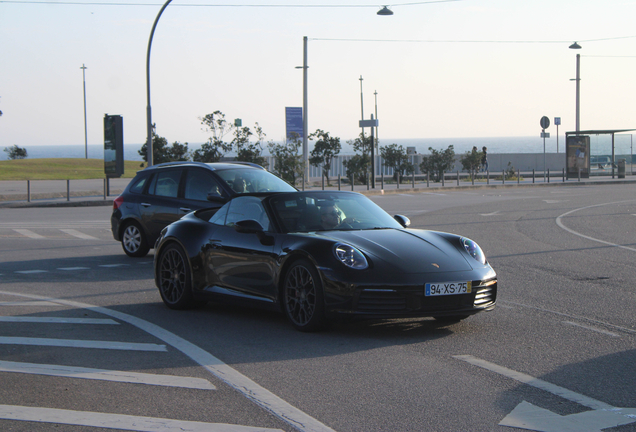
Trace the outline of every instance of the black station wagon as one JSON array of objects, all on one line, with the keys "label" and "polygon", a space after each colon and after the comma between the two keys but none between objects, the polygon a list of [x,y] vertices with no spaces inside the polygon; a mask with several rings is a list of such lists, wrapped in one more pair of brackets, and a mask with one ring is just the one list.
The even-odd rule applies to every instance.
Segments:
[{"label": "black station wagon", "polygon": [[138,172],[122,194],[114,200],[111,227],[114,239],[120,241],[126,254],[132,257],[144,257],[153,246],[163,228],[190,212],[198,209],[220,207],[232,197],[243,194],[258,192],[290,192],[296,189],[259,165],[247,163],[222,163],[172,162],[152,166]]}]

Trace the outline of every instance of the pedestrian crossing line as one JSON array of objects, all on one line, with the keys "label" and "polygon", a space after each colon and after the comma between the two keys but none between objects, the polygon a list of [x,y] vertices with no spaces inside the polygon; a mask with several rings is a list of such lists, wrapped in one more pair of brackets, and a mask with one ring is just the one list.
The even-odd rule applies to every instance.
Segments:
[{"label": "pedestrian crossing line", "polygon": [[46,239],[46,237],[38,234],[30,230],[26,229],[13,229],[13,231],[26,237],[33,239]]},{"label": "pedestrian crossing line", "polygon": [[166,345],[143,343],[114,342],[108,341],[80,340],[37,338],[5,337],[0,337],[0,344],[9,345],[27,345],[44,346],[67,347],[78,348],[101,349],[119,350],[142,351],[150,351],[163,352],[167,351]]},{"label": "pedestrian crossing line", "polygon": [[143,432],[149,431],[164,432],[182,432],[186,430],[192,432],[285,432],[280,429],[263,428],[219,423],[210,423],[149,417],[81,411],[57,409],[6,405],[0,405],[0,419],[84,426]]},{"label": "pedestrian crossing line", "polygon": [[89,240],[99,240],[97,237],[91,236],[74,229],[61,229],[59,230],[63,232],[77,238]]},{"label": "pedestrian crossing line", "polygon": [[15,271],[14,273],[23,274],[31,274],[46,273],[49,271],[45,270],[40,270],[34,269],[36,270]]},{"label": "pedestrian crossing line", "polygon": [[206,390],[214,390],[217,388],[207,380],[201,378],[185,377],[169,375],[154,374],[118,371],[79,367],[72,367],[60,365],[38,364],[4,361],[0,361],[0,372],[9,372],[62,377],[108,381],[161,386]]},{"label": "pedestrian crossing line", "polygon": [[86,270],[91,269],[88,267],[65,267],[63,268],[57,268],[57,270],[68,271]]},{"label": "pedestrian crossing line", "polygon": [[[0,322],[27,323],[61,324],[76,324],[119,325],[121,324],[113,319],[91,318],[77,318],[55,317],[43,317],[21,316],[0,316]],[[48,306],[51,303],[46,302]],[[57,304],[53,304],[57,306],[62,306]],[[0,306],[4,306],[1,302]],[[30,305],[28,302],[21,302],[26,303]]]}]

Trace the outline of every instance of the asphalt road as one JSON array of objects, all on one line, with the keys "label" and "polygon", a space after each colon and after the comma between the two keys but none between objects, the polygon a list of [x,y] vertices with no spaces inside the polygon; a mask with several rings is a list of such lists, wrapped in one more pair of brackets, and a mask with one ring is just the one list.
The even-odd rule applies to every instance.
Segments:
[{"label": "asphalt road", "polygon": [[[314,334],[296,333],[280,314],[216,305],[188,312],[170,311],[162,305],[152,279],[152,253],[144,259],[128,259],[109,233],[109,207],[0,209],[0,421],[0,430],[32,431],[55,430],[94,431],[112,427],[127,430],[190,430],[381,431],[509,431],[513,426],[546,431],[636,431],[636,337],[634,280],[636,188],[631,184],[571,187],[487,189],[374,196],[370,197],[389,212],[408,215],[413,227],[453,232],[470,237],[481,245],[499,276],[498,308],[451,326],[427,319],[381,320],[336,325],[330,331]],[[55,365],[55,372],[42,373],[43,365]],[[59,418],[76,419],[74,427],[64,424]],[[120,381],[105,380],[115,374]]]}]

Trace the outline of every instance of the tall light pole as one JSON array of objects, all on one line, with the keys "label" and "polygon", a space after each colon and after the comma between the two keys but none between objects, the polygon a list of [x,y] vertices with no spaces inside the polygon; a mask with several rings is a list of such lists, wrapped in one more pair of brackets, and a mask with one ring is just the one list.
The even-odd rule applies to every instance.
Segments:
[{"label": "tall light pole", "polygon": [[[307,111],[308,107],[308,75],[307,55],[308,57],[307,48],[308,39],[305,35],[303,38],[303,158],[305,178],[303,182],[308,182],[309,180],[308,146],[308,115]],[[304,183],[303,184],[304,189]]]},{"label": "tall light pole", "polygon": [[84,114],[85,136],[85,158],[88,159],[87,144],[87,120],[86,99],[86,94],[85,75],[85,71],[87,68],[84,64],[79,68],[82,69],[83,75],[83,85],[84,107]]},{"label": "tall light pole", "polygon": [[147,148],[147,160],[148,166],[153,166],[152,126],[150,92],[150,55],[153,37],[158,22],[163,12],[172,0],[167,0],[159,12],[153,24],[149,39],[147,51],[146,68],[147,92],[147,138],[146,142]]},{"label": "tall light pole", "polygon": [[[580,54],[577,53],[576,58],[576,79],[575,77],[576,85],[576,128],[577,136],[580,129]],[[581,46],[576,42],[569,46],[570,49],[581,49]]]}]

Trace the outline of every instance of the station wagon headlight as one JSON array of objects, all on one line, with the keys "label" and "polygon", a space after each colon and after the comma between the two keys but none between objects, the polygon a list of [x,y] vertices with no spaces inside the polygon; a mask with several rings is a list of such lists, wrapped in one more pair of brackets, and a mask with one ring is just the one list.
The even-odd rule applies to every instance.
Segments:
[{"label": "station wagon headlight", "polygon": [[467,253],[473,258],[482,264],[486,264],[486,259],[485,255],[483,251],[477,243],[467,238],[461,237],[461,241]]},{"label": "station wagon headlight", "polygon": [[334,249],[335,255],[342,263],[351,268],[360,270],[368,268],[368,263],[364,255],[357,249],[349,245],[345,244],[337,244]]}]

